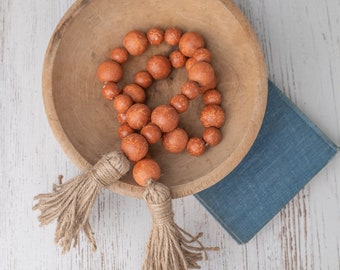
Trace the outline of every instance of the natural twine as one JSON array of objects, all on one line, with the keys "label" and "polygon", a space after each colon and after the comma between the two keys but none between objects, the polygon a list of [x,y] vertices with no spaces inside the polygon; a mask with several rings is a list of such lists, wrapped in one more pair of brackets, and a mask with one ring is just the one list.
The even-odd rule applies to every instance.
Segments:
[{"label": "natural twine", "polygon": [[[34,198],[39,202],[32,208],[42,211],[39,217],[40,225],[45,225],[57,218],[57,226],[55,236],[55,241],[63,248],[63,252],[69,251],[73,242],[73,247],[77,246],[80,231],[83,230],[93,247],[94,252],[96,249],[96,245],[92,230],[88,220],[93,205],[102,187],[106,187],[118,181],[130,168],[130,163],[122,152],[115,151],[103,156],[92,168],[76,177],[73,178],[66,183],[61,183],[61,179],[59,179],[59,185],[54,185],[52,194],[40,194]],[[143,195],[146,202],[151,212],[153,220],[153,225],[147,245],[146,255],[142,270],[186,270],[189,268],[194,268],[199,269],[198,261],[202,260],[204,254],[207,260],[206,250],[218,250],[218,248],[210,248],[204,247],[198,239],[203,233],[199,233],[197,236],[193,236],[175,224],[171,201],[171,195],[168,187],[158,182],[150,180]]]},{"label": "natural twine", "polygon": [[83,230],[93,247],[94,252],[96,249],[96,245],[92,230],[88,220],[92,207],[102,187],[108,186],[118,181],[123,175],[129,171],[130,167],[130,163],[122,152],[115,151],[105,155],[90,169],[75,177],[65,183],[59,183],[59,185],[54,185],[52,193],[37,195],[34,199],[39,201],[32,209],[41,211],[39,218],[40,226],[48,224],[57,218],[57,226],[55,236],[55,242],[59,244],[63,249],[63,253],[69,251],[73,241],[74,248],[77,245],[80,231]]},{"label": "natural twine", "polygon": [[[178,226],[174,221],[174,216],[169,188],[161,183],[150,180],[143,196],[152,215],[153,225],[147,245],[146,254],[142,270],[186,270],[189,268],[201,269],[197,262],[203,259],[203,252],[205,255],[205,259],[207,259],[207,250],[220,250],[216,247],[204,247],[198,239],[204,234],[200,233],[196,236],[193,236]],[[195,242],[198,246],[190,245]]]}]

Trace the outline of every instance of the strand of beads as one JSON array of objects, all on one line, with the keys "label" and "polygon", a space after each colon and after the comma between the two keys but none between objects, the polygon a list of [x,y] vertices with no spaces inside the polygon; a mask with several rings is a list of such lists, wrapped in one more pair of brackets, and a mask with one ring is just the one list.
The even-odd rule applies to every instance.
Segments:
[{"label": "strand of beads", "polygon": [[[146,33],[135,30],[126,34],[123,40],[123,47],[114,48],[110,54],[110,60],[99,65],[97,71],[97,77],[103,84],[102,93],[105,98],[113,101],[113,105],[117,112],[117,120],[121,124],[118,130],[118,135],[121,140],[121,149],[130,160],[135,163],[133,170],[133,177],[139,185],[145,186],[149,179],[159,180],[161,171],[159,165],[148,155],[149,144],[157,143],[161,138],[164,149],[172,153],[180,153],[186,149],[190,155],[197,156],[202,155],[205,151],[207,146],[215,146],[223,139],[220,129],[225,121],[225,114],[221,106],[222,98],[220,92],[215,89],[217,85],[217,79],[211,63],[211,52],[205,48],[205,42],[201,35],[195,32],[182,33],[178,28],[168,28],[165,32],[158,28],[152,28]],[[144,104],[146,97],[145,90],[156,80],[166,79],[171,72],[172,68],[184,68],[188,71],[188,80],[181,86],[180,93],[171,98],[169,104],[161,104],[152,110]],[[117,86],[123,75],[122,65],[128,60],[129,55],[136,56],[143,54],[147,48],[149,44],[157,46],[164,41],[170,46],[176,46],[169,56],[155,55],[149,58],[146,64],[146,70],[139,71],[135,74],[133,83],[125,85],[122,90]],[[200,121],[205,129],[201,138],[197,137],[190,138],[185,130],[179,127],[179,114],[184,113],[188,108],[190,100],[196,99],[199,95],[203,96],[204,106],[200,114]]]}]

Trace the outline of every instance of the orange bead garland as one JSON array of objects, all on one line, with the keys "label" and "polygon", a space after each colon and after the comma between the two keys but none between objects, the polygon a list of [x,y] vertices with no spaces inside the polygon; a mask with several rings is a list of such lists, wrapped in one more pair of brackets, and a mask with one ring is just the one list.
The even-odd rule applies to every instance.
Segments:
[{"label": "orange bead garland", "polygon": [[[152,28],[146,33],[135,30],[126,34],[123,39],[123,47],[114,48],[110,54],[110,60],[102,63],[97,70],[98,79],[105,84],[102,90],[102,94],[106,99],[113,100],[114,107],[117,111],[117,119],[121,124],[118,130],[118,135],[122,139],[121,149],[130,160],[134,162],[133,176],[138,185],[145,186],[149,179],[158,180],[160,176],[160,167],[148,154],[148,144],[157,143],[162,137],[162,144],[165,150],[174,153],[179,153],[186,149],[191,156],[201,156],[206,150],[207,145],[211,147],[216,145],[223,139],[220,129],[225,121],[225,112],[220,106],[222,99],[220,92],[216,89],[217,79],[215,72],[211,64],[211,52],[205,48],[205,42],[202,36],[195,32],[182,33],[179,28],[169,28],[164,31],[158,28]],[[168,104],[162,104],[151,110],[144,104],[146,97],[146,89],[156,80],[166,79],[174,68],[178,69],[185,67],[188,73],[188,81],[184,82],[178,94],[171,98]],[[123,76],[123,69],[121,65],[127,61],[129,55],[136,56],[145,52],[149,44],[153,46],[159,46],[163,41],[169,45],[177,47],[168,56],[160,55],[151,56],[146,63],[146,70],[139,71],[134,75],[133,82],[124,86],[121,91],[117,84]],[[199,117],[202,125],[206,128],[203,133],[203,138],[196,137],[190,138],[185,130],[178,127],[179,119],[179,114],[187,112],[190,101],[198,97],[201,94],[205,105]]]}]

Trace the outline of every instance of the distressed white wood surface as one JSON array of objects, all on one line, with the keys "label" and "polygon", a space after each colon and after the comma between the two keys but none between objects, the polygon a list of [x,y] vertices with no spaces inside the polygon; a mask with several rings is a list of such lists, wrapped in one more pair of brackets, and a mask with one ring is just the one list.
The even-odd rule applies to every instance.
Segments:
[{"label": "distressed white wood surface", "polygon": [[[51,34],[58,21],[73,1],[69,0],[49,1],[0,0],[0,173],[2,186],[0,190],[0,269],[112,269],[117,270],[140,269],[145,245],[151,224],[149,214],[143,202],[136,199],[126,198],[104,190],[100,195],[91,218],[98,245],[98,251],[94,254],[82,237],[80,247],[63,256],[53,242],[54,224],[40,229],[36,218],[38,214],[31,211],[33,195],[49,190],[60,172],[69,178],[77,173],[77,169],[66,157],[53,137],[45,117],[41,93],[41,73],[44,54]],[[255,27],[266,56],[270,78],[339,146],[340,139],[340,0],[280,0],[235,0]],[[210,253],[210,260],[202,263],[202,269],[220,270],[229,269],[323,269],[340,269],[340,156],[338,155],[247,245],[237,245],[231,238],[192,196],[174,202],[177,222],[191,232],[205,231],[204,242],[210,245],[218,245],[222,250],[218,253]]]}]

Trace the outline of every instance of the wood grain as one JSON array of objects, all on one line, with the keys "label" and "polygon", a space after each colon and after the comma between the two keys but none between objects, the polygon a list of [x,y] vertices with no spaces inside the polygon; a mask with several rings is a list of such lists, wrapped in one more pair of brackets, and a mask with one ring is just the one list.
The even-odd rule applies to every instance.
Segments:
[{"label": "wood grain", "polygon": [[[100,194],[91,218],[99,249],[94,255],[82,237],[80,246],[64,256],[53,243],[54,224],[40,229],[35,214],[31,211],[33,195],[49,190],[61,172],[66,178],[75,175],[78,171],[66,157],[52,135],[45,116],[41,92],[41,73],[44,54],[50,37],[58,21],[71,4],[71,0],[43,1],[0,0],[0,162],[0,174],[3,185],[0,191],[0,269],[33,269],[112,269],[117,270],[140,269],[150,224],[149,214],[143,202],[104,191]],[[336,0],[302,0],[298,1],[258,0],[236,0],[236,4],[240,6],[254,27],[266,56],[269,76],[336,144],[340,145],[340,24],[339,20],[340,2]],[[239,270],[324,269],[340,269],[340,203],[339,199],[340,159],[338,154],[259,234],[246,245],[237,245],[230,237],[193,197],[175,200],[174,204],[178,223],[192,233],[204,231],[204,242],[209,245],[220,245],[220,253],[209,253],[209,261],[202,263],[202,269],[215,270],[235,269]]]}]

